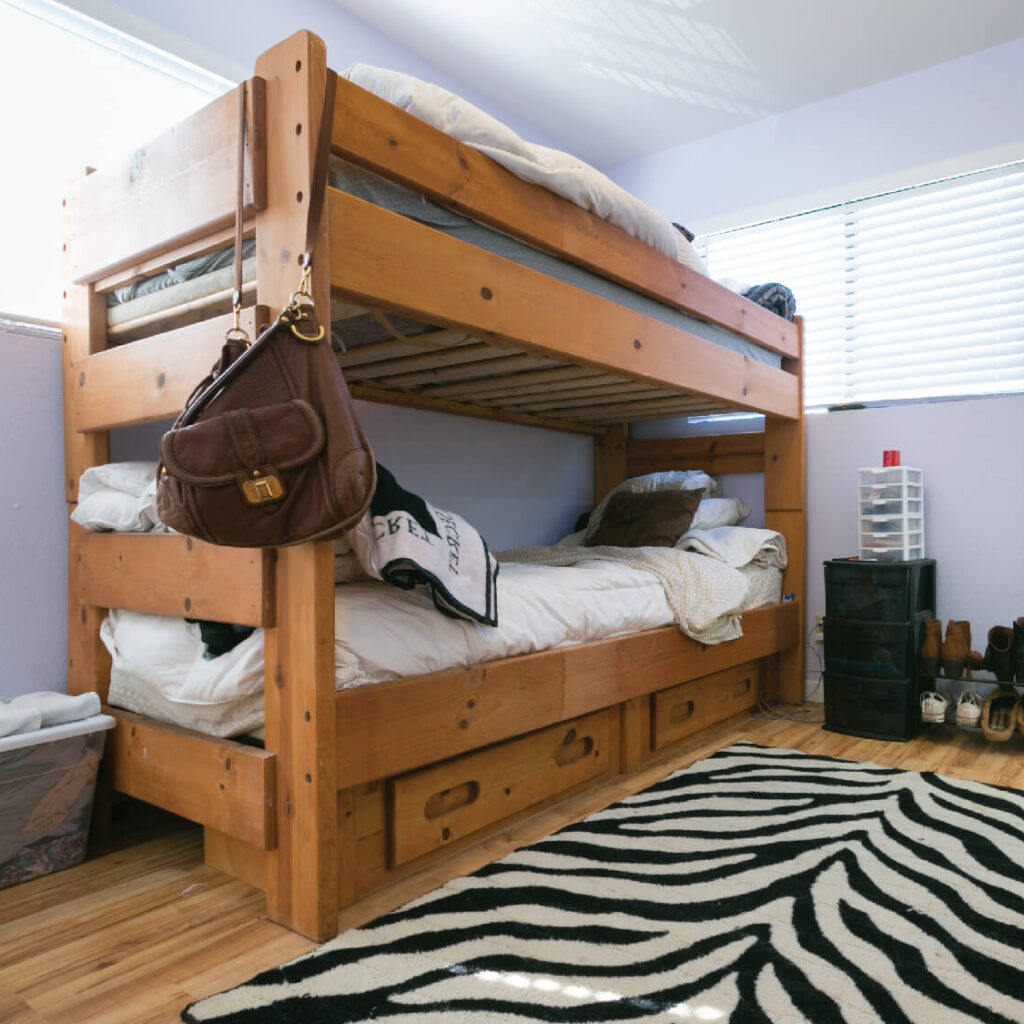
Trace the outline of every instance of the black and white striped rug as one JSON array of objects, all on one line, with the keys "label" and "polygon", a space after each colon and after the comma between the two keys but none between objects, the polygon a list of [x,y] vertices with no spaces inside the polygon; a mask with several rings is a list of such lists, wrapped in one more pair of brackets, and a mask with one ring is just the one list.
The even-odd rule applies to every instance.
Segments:
[{"label": "black and white striped rug", "polygon": [[1024,1023],[1024,792],[743,743],[721,751],[640,793],[397,910],[239,988],[194,1004],[184,1014],[185,1021],[229,1024],[316,1024],[381,1021],[392,1024],[524,1022],[687,1021],[891,1024]]}]

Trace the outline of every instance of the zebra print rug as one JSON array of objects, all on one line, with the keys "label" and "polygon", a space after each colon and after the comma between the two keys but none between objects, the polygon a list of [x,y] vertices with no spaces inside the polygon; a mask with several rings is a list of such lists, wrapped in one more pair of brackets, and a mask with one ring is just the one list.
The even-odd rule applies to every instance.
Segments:
[{"label": "zebra print rug", "polygon": [[1024,792],[743,743],[729,747],[634,796],[324,945],[312,954],[186,1009],[183,1020],[224,1024],[318,1024],[387,1020],[390,1024],[524,1022],[688,1021],[891,1024],[1010,1024],[1024,1019]]}]

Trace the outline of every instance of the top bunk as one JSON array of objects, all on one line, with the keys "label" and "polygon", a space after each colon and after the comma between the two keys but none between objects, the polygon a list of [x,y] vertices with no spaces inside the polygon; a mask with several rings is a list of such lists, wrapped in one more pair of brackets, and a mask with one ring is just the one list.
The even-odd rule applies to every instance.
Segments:
[{"label": "top bunk", "polygon": [[[314,272],[314,294],[321,309],[329,301],[336,353],[355,398],[599,435],[634,420],[748,410],[791,422],[800,419],[801,329],[558,195],[516,176],[482,153],[341,76],[330,121],[332,163]],[[297,281],[295,254],[301,249],[326,72],[324,44],[302,31],[261,56],[252,78],[135,153],[129,162],[83,176],[66,202],[66,340],[70,341],[68,387],[74,430],[86,433],[174,417],[217,356],[230,319],[231,259],[222,250],[232,242],[239,159],[243,162],[246,212],[243,302],[250,335],[286,303]],[[240,159],[238,119],[243,89],[247,129]],[[205,271],[188,281],[180,270],[191,262]]]}]

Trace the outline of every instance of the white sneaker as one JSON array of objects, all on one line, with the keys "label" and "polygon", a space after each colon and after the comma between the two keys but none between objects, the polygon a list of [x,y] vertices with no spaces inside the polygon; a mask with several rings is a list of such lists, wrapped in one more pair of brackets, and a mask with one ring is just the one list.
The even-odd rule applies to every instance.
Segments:
[{"label": "white sneaker", "polygon": [[921,709],[921,721],[930,724],[936,724],[945,722],[946,710],[948,706],[948,699],[940,693],[930,691],[922,694],[920,699]]},{"label": "white sneaker", "polygon": [[957,703],[956,720],[958,726],[970,728],[979,728],[983,701],[982,696],[974,690],[962,692]]}]

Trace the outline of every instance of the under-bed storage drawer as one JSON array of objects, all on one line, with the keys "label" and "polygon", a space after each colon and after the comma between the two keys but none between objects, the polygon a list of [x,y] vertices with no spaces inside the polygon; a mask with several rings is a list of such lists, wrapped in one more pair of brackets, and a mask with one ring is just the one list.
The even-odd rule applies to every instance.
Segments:
[{"label": "under-bed storage drawer", "polygon": [[757,704],[760,694],[762,662],[754,661],[652,694],[652,747],[658,749]]},{"label": "under-bed storage drawer", "polygon": [[617,709],[610,708],[428,767],[390,780],[390,866],[394,867],[458,839],[614,769],[609,749],[614,728],[618,728]]}]

